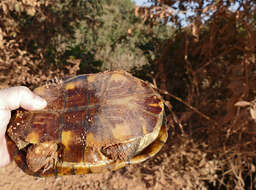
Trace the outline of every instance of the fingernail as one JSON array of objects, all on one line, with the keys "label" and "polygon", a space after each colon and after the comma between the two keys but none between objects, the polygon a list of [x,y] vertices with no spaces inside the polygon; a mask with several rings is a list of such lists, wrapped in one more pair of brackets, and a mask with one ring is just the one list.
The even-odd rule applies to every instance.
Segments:
[{"label": "fingernail", "polygon": [[42,98],[38,96],[36,96],[34,100],[35,102],[34,101],[36,108],[44,108],[47,104],[46,100],[45,100]]}]

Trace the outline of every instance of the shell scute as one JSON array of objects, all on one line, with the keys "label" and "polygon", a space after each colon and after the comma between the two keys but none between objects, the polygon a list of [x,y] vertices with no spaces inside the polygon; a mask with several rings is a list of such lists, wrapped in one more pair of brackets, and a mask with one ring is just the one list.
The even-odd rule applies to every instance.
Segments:
[{"label": "shell scute", "polygon": [[64,94],[64,90],[62,86],[62,84],[60,84],[60,85],[56,87],[57,86],[52,86],[46,87],[48,86],[42,86],[35,89],[34,92],[45,99],[47,102],[47,107],[44,109],[51,110],[60,110],[64,108],[65,101]]},{"label": "shell scute", "polygon": [[[9,126],[8,133],[12,140],[7,142],[14,153],[14,158],[18,165],[27,173],[31,175],[45,176],[75,174],[80,174],[113,170],[123,167],[128,164],[141,162],[154,155],[160,150],[167,137],[167,132],[163,123],[164,107],[160,95],[147,83],[138,79],[127,73],[122,71],[114,71],[95,74],[81,75],[69,79],[56,85],[43,86],[36,88],[34,92],[43,97],[48,103],[45,109],[37,111],[30,111],[20,110]],[[31,172],[26,163],[26,147],[32,144],[36,145],[44,143],[58,143],[58,160],[56,166],[45,171],[44,168],[36,172]],[[120,155],[124,154],[115,151],[123,151],[131,146],[136,143],[135,150],[126,156],[130,160],[112,159],[102,152],[102,148],[115,147],[109,149],[110,156],[112,151]],[[119,146],[118,150],[114,148]]]},{"label": "shell scute", "polygon": [[[28,127],[27,128],[25,132],[28,132],[27,136],[26,134],[25,136],[29,137],[31,133],[32,132],[37,133],[39,136],[39,142],[52,141],[56,141],[58,138],[58,130],[60,122],[60,118],[59,113],[43,113],[39,114],[33,114],[33,116],[31,119],[31,124],[26,126]],[[25,139],[29,142],[31,142],[31,140],[29,139]],[[47,121],[46,119],[47,117]]]},{"label": "shell scute", "polygon": [[85,142],[83,136],[83,130],[81,127],[77,126],[77,127],[72,129],[72,130],[69,128],[64,128],[62,131],[61,140],[63,147],[62,153],[62,157],[61,159],[67,162],[74,162],[76,163],[83,162],[83,153],[85,145]]}]

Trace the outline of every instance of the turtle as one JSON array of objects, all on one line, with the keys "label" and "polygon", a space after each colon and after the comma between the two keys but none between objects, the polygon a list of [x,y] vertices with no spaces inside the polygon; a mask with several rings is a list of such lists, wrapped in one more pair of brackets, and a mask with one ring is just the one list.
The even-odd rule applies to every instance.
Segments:
[{"label": "turtle", "polygon": [[19,108],[13,116],[7,130],[7,142],[8,148],[13,158],[19,167],[26,173],[33,176],[43,177],[50,176],[75,175],[93,173],[97,173],[116,170],[131,164],[136,164],[144,161],[152,157],[158,153],[167,140],[168,134],[164,110],[164,103],[159,93],[155,90],[151,84],[135,77],[124,71],[107,71],[98,73],[78,75],[56,83],[48,84],[43,85],[34,89],[34,93],[44,98],[47,102],[47,107],[41,110],[33,111],[29,111]]}]

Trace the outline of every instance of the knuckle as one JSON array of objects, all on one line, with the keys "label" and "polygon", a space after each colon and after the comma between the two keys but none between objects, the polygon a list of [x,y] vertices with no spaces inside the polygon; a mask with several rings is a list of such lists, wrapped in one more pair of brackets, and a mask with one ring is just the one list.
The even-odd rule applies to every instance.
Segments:
[{"label": "knuckle", "polygon": [[18,93],[21,97],[26,96],[24,97],[28,96],[32,96],[30,95],[32,94],[29,88],[25,86],[21,86],[17,87],[18,89],[17,88]]},{"label": "knuckle", "polygon": [[18,88],[17,86],[18,90],[22,92],[23,91],[27,92],[30,91],[28,87],[24,86],[18,86]]}]

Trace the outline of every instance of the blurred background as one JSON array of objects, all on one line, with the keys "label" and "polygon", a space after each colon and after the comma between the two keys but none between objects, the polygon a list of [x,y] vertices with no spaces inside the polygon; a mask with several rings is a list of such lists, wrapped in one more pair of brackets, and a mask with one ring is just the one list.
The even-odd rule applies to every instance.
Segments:
[{"label": "blurred background", "polygon": [[84,176],[70,176],[42,179],[25,175],[14,163],[0,170],[0,189],[94,189],[189,189],[214,189],[229,190],[256,189],[255,169],[256,125],[256,65],[255,61],[256,49],[256,2],[252,0],[229,1],[199,0],[87,0],[0,0],[0,89],[17,85],[26,85],[31,89],[55,78],[61,78],[87,73],[95,73],[107,70],[125,70],[142,79],[153,83],[165,99],[169,131],[169,139],[162,151],[155,157],[141,164],[126,167],[118,171]]}]

